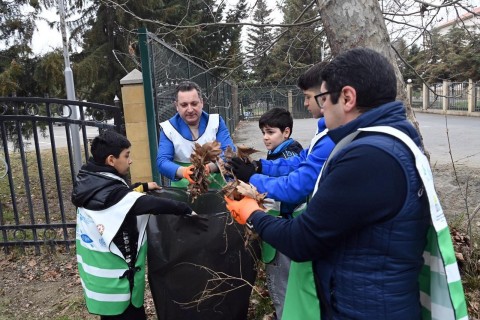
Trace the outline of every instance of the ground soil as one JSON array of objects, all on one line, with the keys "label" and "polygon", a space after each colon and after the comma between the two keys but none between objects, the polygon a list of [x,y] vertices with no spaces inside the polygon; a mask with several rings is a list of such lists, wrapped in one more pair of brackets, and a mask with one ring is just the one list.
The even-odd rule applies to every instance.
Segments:
[{"label": "ground soil", "polygon": [[[0,256],[0,320],[15,319],[64,319],[98,319],[98,317],[89,315],[84,305],[81,287],[77,271],[74,250],[67,252],[63,249],[50,253],[47,249],[43,255],[35,255],[31,252],[16,249],[7,254],[1,251]],[[472,235],[478,235],[480,210],[480,168],[472,168],[463,166],[456,168],[456,174],[451,165],[441,165],[433,167],[436,188],[445,212],[451,226],[466,231],[468,214],[472,220]],[[479,319],[480,279],[478,266],[480,262],[477,257],[476,264],[477,272],[476,276],[477,292],[469,292],[469,306],[471,319]],[[146,293],[146,307],[149,319],[156,319],[154,307],[148,287]],[[479,241],[474,237],[470,242]]]}]

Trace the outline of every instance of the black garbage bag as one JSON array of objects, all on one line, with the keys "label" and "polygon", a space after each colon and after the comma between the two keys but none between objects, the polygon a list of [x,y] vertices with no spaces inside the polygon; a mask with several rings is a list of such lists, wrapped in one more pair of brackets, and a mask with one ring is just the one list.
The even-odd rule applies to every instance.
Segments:
[{"label": "black garbage bag", "polygon": [[197,228],[182,216],[164,215],[151,216],[148,227],[148,278],[157,314],[159,320],[201,320],[205,319],[212,320],[247,320],[249,301],[257,271],[256,267],[260,251],[260,246],[258,240],[245,247],[244,234],[245,228],[233,221],[226,209],[223,197],[216,191],[211,191],[198,197],[192,204],[185,189],[166,188],[155,195],[188,203],[193,210],[204,217],[208,218],[208,231]]}]

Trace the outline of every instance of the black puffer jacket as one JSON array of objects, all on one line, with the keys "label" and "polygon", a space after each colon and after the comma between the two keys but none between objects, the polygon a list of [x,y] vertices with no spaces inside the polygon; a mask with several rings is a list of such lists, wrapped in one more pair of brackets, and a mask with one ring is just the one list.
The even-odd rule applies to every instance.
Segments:
[{"label": "black puffer jacket", "polygon": [[[122,199],[130,192],[136,192],[132,189],[139,185],[139,183],[129,187],[118,173],[113,167],[105,165],[99,165],[91,159],[80,170],[73,188],[71,199],[72,203],[78,207],[83,207],[90,210],[102,210],[111,207]],[[165,199],[149,195],[145,195],[138,198],[135,203],[127,214],[125,219],[113,240],[122,253],[126,256],[125,243],[130,244],[131,252],[136,252],[138,243],[133,243],[132,239],[138,239],[138,233],[136,216],[146,214],[166,214],[187,215],[192,213],[192,209],[185,203],[173,200]],[[108,176],[103,173],[113,174],[115,177]]]}]

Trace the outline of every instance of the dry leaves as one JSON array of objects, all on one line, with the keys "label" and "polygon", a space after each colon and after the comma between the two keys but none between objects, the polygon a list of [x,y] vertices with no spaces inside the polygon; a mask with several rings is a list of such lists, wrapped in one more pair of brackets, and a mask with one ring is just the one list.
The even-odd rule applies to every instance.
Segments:
[{"label": "dry leaves", "polygon": [[220,143],[217,141],[212,142],[208,142],[202,145],[195,143],[195,147],[190,157],[190,160],[194,167],[192,178],[196,183],[190,184],[189,183],[188,190],[192,198],[192,202],[201,194],[208,192],[208,187],[211,182],[208,175],[205,170],[205,165],[212,162],[217,162],[222,151],[220,147]]},{"label": "dry leaves", "polygon": [[[212,182],[211,177],[205,172],[205,165],[212,162],[217,164],[225,185],[222,189],[221,192],[228,197],[235,200],[239,200],[246,196],[256,200],[259,205],[262,209],[266,209],[265,204],[266,193],[260,194],[254,186],[243,182],[237,179],[228,167],[220,156],[222,152],[219,141],[208,142],[202,145],[195,143],[195,147],[189,159],[194,167],[192,177],[195,183],[189,184],[188,188],[192,203],[200,195],[207,192],[209,184]],[[224,152],[224,157],[227,162],[235,157],[239,157],[248,163],[252,161],[250,155],[258,151],[251,147],[241,146],[236,147],[236,153],[229,145]],[[226,176],[234,178],[227,183]]]}]

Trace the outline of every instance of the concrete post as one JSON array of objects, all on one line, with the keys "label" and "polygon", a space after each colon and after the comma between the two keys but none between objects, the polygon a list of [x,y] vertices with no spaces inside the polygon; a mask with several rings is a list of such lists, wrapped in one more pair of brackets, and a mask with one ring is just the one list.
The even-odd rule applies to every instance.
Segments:
[{"label": "concrete post", "polygon": [[450,83],[448,80],[444,80],[443,83],[443,91],[442,95],[443,95],[442,101],[443,111],[446,112],[448,111],[449,107],[449,99],[450,93],[449,91]]},{"label": "concrete post", "polygon": [[288,110],[291,114],[293,118],[293,99],[292,90],[290,90],[292,89],[288,90]]},{"label": "concrete post", "polygon": [[476,97],[475,94],[475,88],[474,83],[472,79],[469,79],[468,83],[467,98],[467,111],[470,115],[474,110]]},{"label": "concrete post", "polygon": [[132,164],[130,168],[131,182],[146,182],[153,181],[148,134],[146,110],[142,73],[136,69],[130,72],[130,73],[120,80],[123,103],[124,117],[127,137],[131,143],[131,156],[133,160]]},{"label": "concrete post", "polygon": [[422,108],[423,110],[427,110],[428,107],[430,103],[429,99],[430,95],[430,93],[429,88],[427,84],[423,83],[422,94],[422,101],[423,99]]},{"label": "concrete post", "polygon": [[239,108],[238,95],[238,86],[237,84],[233,84],[232,87],[232,109],[231,116],[232,116],[234,120],[234,125],[232,129],[231,127],[232,133],[231,131],[231,135],[236,126],[240,119],[239,118],[240,112]]},{"label": "concrete post", "polygon": [[412,97],[413,87],[411,83],[408,83],[406,87],[407,100],[409,103],[411,107],[412,105]]}]

